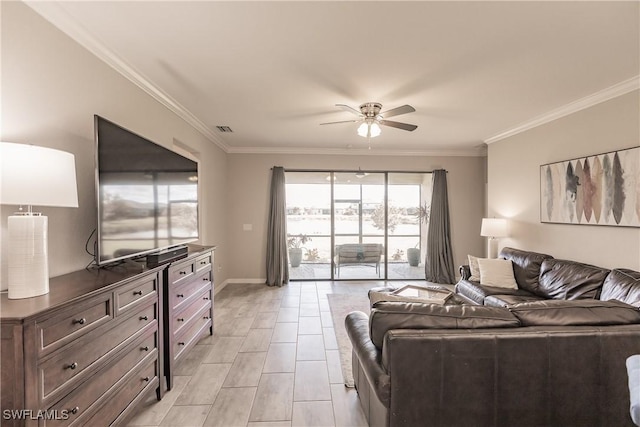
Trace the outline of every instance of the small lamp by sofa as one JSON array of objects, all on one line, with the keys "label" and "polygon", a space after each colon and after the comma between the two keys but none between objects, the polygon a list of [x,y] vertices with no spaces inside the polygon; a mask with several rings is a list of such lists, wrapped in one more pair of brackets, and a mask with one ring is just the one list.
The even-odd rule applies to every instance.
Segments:
[{"label": "small lamp by sofa", "polygon": [[[8,217],[8,299],[18,299],[39,296],[49,292],[48,246],[48,218],[32,210],[34,206],[78,207],[75,161],[73,154],[58,150],[37,146],[4,142],[0,142],[0,203],[4,205],[20,205],[20,211]],[[26,211],[21,210],[26,205]]]},{"label": "small lamp by sofa", "polygon": [[487,258],[497,258],[498,250],[498,242],[497,238],[502,237],[508,237],[507,223],[507,219],[497,218],[483,218],[481,228],[481,236],[488,237],[487,250]]}]

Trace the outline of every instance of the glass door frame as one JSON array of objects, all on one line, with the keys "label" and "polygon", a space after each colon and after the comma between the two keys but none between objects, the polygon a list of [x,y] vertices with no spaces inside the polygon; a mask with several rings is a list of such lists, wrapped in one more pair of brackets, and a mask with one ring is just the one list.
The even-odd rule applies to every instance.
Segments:
[{"label": "glass door frame", "polygon": [[[349,169],[341,170],[313,169],[285,169],[285,177],[287,173],[325,173],[329,174],[330,192],[330,220],[331,224],[330,247],[330,278],[310,278],[290,279],[290,281],[302,282],[309,281],[322,281],[326,280],[335,281],[352,281],[375,280],[379,281],[422,280],[420,279],[394,278],[389,278],[388,263],[389,265],[389,250],[388,246],[389,232],[388,228],[389,220],[389,202],[388,198],[389,174],[432,174],[434,171],[425,171],[365,170],[360,169],[356,170]],[[384,214],[384,231],[383,236],[385,256],[383,266],[380,267],[384,269],[384,276],[379,278],[360,278],[350,279],[336,278],[335,269],[335,242],[336,238],[335,227],[335,173],[353,173],[382,174],[384,178],[384,190],[383,194]],[[363,233],[362,224],[363,219],[362,190],[360,200],[353,200],[354,203],[359,203],[360,207],[359,218],[359,240],[362,244]],[[419,223],[420,231],[423,224]],[[353,201],[344,199],[344,201]],[[343,202],[342,198],[339,202]]]}]

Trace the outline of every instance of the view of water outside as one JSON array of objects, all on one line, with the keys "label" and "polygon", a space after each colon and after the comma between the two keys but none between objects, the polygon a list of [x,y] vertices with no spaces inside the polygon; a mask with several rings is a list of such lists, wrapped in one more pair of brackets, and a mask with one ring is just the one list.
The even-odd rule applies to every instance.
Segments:
[{"label": "view of water outside", "polygon": [[[296,242],[302,249],[301,269],[292,261],[291,278],[330,278],[332,257],[331,238],[332,229],[331,214],[331,183],[317,181],[310,183],[288,183],[286,188],[287,198],[287,232],[289,236],[305,236],[304,243]],[[335,245],[347,243],[376,243],[385,244],[385,196],[384,173],[372,174],[365,180],[354,179],[354,173],[336,173],[334,189],[334,235]],[[389,265],[388,278],[408,278],[407,274],[424,278],[422,263],[423,254],[417,256],[419,264],[408,274],[408,251],[414,248],[419,251],[424,242],[422,235],[426,232],[426,225],[420,219],[419,215],[424,193],[422,184],[403,183],[388,185],[387,246],[381,260],[383,270],[386,257]],[[366,269],[353,267],[355,278],[378,278],[374,268]],[[392,264],[402,265],[404,271],[400,273]]]}]

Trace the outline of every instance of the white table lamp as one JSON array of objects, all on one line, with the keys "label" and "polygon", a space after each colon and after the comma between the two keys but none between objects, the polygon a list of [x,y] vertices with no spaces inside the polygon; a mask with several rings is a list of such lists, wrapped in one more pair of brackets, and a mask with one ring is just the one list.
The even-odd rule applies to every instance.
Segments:
[{"label": "white table lamp", "polygon": [[497,258],[497,250],[498,242],[497,238],[502,237],[508,237],[507,220],[499,218],[483,218],[481,228],[481,236],[488,237],[487,249],[488,251],[487,256],[490,258]]},{"label": "white table lamp", "polygon": [[[0,142],[0,203],[6,205],[19,205],[21,211],[8,217],[8,299],[18,299],[39,296],[49,292],[48,248],[48,218],[33,211],[32,206],[78,207],[75,161],[73,154],[49,148],[23,144]],[[27,210],[22,212],[22,206],[26,206]]]}]

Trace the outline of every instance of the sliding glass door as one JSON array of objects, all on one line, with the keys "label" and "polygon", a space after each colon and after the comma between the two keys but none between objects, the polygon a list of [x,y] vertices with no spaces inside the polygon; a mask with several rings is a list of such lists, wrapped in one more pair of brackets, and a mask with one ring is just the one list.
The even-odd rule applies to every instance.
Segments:
[{"label": "sliding glass door", "polygon": [[287,227],[290,269],[290,279],[295,280],[327,280],[332,278],[332,223],[331,196],[332,190],[330,181],[326,179],[331,174],[326,172],[286,172],[287,218]]},{"label": "sliding glass door", "polygon": [[345,172],[333,172],[333,178],[334,196],[333,200],[334,224],[334,268],[335,278],[343,279],[376,279],[385,277],[384,247],[385,233],[385,173]]},{"label": "sliding glass door", "polygon": [[388,221],[387,225],[388,237],[388,279],[425,279],[424,265],[428,216],[431,197],[431,173],[388,173]]},{"label": "sliding glass door", "polygon": [[287,225],[290,266],[290,276],[292,280],[319,280],[424,279],[424,262],[426,242],[426,223],[431,191],[431,173],[339,171],[286,171]]}]

